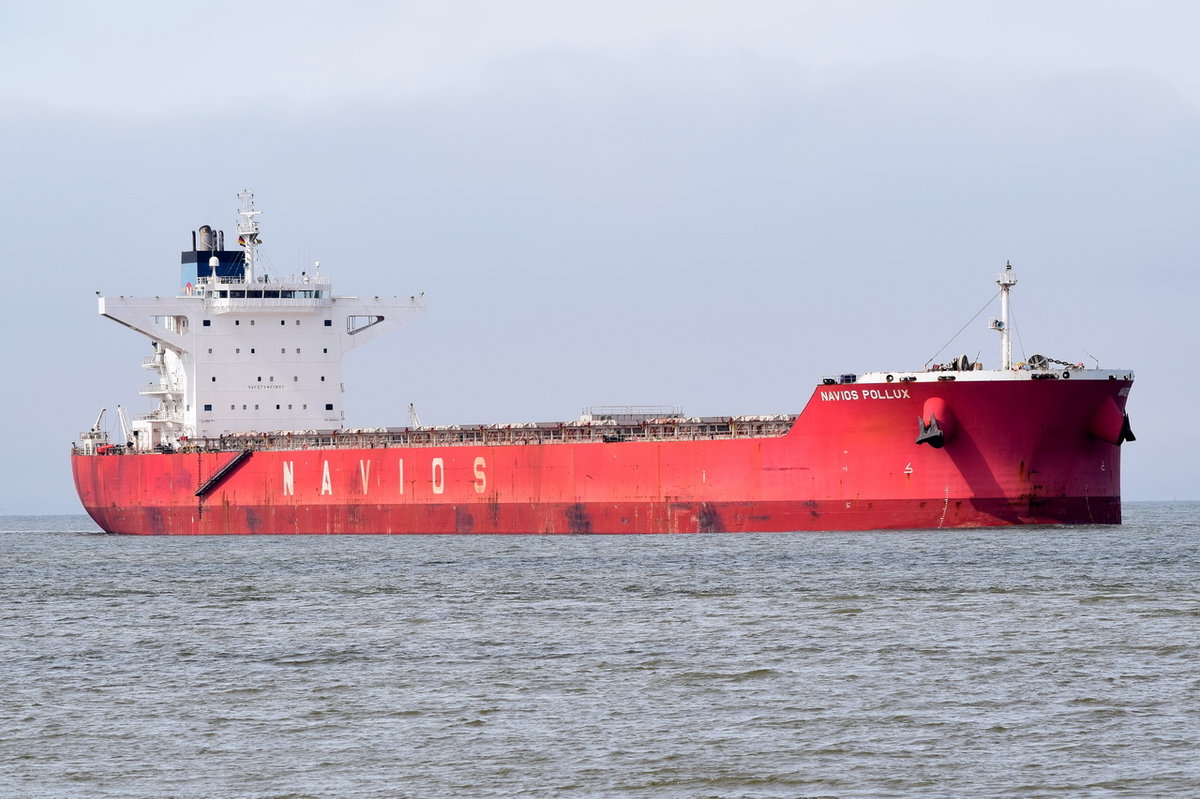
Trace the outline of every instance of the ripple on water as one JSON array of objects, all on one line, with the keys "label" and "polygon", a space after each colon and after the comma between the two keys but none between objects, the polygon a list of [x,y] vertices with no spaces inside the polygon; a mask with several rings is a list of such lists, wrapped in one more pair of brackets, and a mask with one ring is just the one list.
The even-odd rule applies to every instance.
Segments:
[{"label": "ripple on water", "polygon": [[1130,507],[1125,527],[863,534],[617,538],[380,538],[128,539],[92,535],[78,518],[6,523],[0,661],[7,682],[0,704],[10,734],[0,737],[0,795],[82,797],[396,797],[788,797],[817,796],[1127,797],[1200,795],[1200,678],[1196,678],[1200,505]]}]

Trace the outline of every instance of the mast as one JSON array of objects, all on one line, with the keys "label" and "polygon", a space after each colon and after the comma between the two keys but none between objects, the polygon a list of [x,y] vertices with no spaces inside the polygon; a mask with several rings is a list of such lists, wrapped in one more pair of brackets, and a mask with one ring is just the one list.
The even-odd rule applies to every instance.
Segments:
[{"label": "mast", "polygon": [[1011,369],[1011,341],[1009,311],[1009,295],[1011,287],[1016,285],[1018,281],[1013,274],[1011,262],[1007,261],[1005,269],[995,281],[1000,287],[1000,319],[995,321],[994,328],[999,330],[1001,338],[1001,369],[1006,371]]},{"label": "mast", "polygon": [[254,195],[250,189],[245,189],[237,195],[241,203],[236,229],[238,234],[238,244],[244,248],[244,279],[247,284],[255,282],[255,276],[254,272],[256,257],[256,247],[260,243],[259,234],[260,230],[255,217],[262,212],[254,209]]}]

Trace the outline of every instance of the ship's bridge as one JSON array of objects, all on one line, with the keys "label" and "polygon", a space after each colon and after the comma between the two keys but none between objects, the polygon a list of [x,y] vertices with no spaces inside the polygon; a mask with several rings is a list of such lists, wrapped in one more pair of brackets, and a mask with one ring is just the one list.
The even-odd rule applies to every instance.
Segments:
[{"label": "ship's bridge", "polygon": [[306,276],[288,278],[284,281],[247,283],[244,279],[220,277],[200,278],[195,291],[205,299],[205,309],[212,314],[221,314],[243,311],[268,311],[291,312],[308,310],[315,311],[329,307],[333,301],[331,284],[320,278],[312,279]]},{"label": "ship's bridge", "polygon": [[179,293],[173,296],[137,297],[98,297],[99,313],[149,338],[154,352],[142,365],[157,376],[139,392],[158,405],[134,420],[126,440],[136,452],[175,447],[194,437],[246,434],[266,430],[340,429],[343,420],[341,362],[344,354],[425,309],[423,294],[400,298],[334,296],[331,281],[321,274],[319,261],[309,271],[287,277],[268,272],[257,251],[261,242],[251,193],[239,193],[242,204],[236,238],[239,250],[225,250],[224,233],[206,225],[193,232],[191,249],[182,251]]}]

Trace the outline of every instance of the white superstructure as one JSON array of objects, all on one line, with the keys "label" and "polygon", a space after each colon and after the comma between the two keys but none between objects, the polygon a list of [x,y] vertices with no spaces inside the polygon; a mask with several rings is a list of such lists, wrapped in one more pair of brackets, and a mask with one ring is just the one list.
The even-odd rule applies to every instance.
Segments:
[{"label": "white superstructure", "polygon": [[155,408],[131,421],[132,447],[142,451],[175,447],[190,438],[261,432],[341,429],[343,419],[341,361],[346,352],[426,309],[422,297],[368,298],[333,296],[331,283],[316,269],[283,279],[267,274],[258,261],[259,231],[251,193],[240,193],[239,250],[223,250],[223,235],[205,226],[193,240],[193,250],[184,252],[180,295],[172,297],[99,297],[99,313],[150,338],[154,351],[142,364],[154,377],[140,392],[158,402]]}]

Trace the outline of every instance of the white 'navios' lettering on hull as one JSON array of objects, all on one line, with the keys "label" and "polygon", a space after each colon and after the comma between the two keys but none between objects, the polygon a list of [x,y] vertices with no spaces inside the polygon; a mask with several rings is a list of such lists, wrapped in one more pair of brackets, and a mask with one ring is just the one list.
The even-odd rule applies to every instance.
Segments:
[{"label": "white 'navios' lettering on hull", "polygon": [[821,401],[834,401],[868,399],[905,399],[910,398],[909,389],[861,389],[826,391],[820,391]]},{"label": "white 'navios' lettering on hull", "polygon": [[444,460],[438,456],[432,459],[431,470],[431,474],[432,492],[439,495],[445,492],[445,471]]},{"label": "white 'navios' lettering on hull", "polygon": [[486,489],[486,461],[484,457],[479,456],[475,458],[473,466],[475,481],[474,486],[476,493],[483,493]]},{"label": "white 'navios' lettering on hull", "polygon": [[[448,467],[443,457],[433,457],[428,460],[430,477],[427,490],[434,495],[446,494],[449,484],[466,486],[470,485],[475,494],[485,494],[488,486],[488,463],[484,456],[475,456],[469,465],[465,464]],[[339,474],[339,486],[343,484],[343,470],[348,478],[355,471],[364,496],[370,495],[374,459],[365,458],[358,460],[356,471],[350,463],[342,464],[336,461],[332,468],[329,460],[321,460],[319,474],[319,488],[315,486],[316,472],[301,476],[301,491],[303,495],[305,485],[312,486],[307,490],[318,490],[320,496],[331,496],[335,495],[333,475]],[[296,479],[294,461],[282,461],[282,473],[281,494],[286,497],[296,496]],[[396,462],[395,496],[402,496],[406,493],[405,476],[405,459],[399,458]],[[374,481],[376,489],[380,486],[383,476],[377,476]],[[384,468],[382,464],[373,471],[378,475],[379,468]],[[417,481],[411,488],[419,486]]]}]

